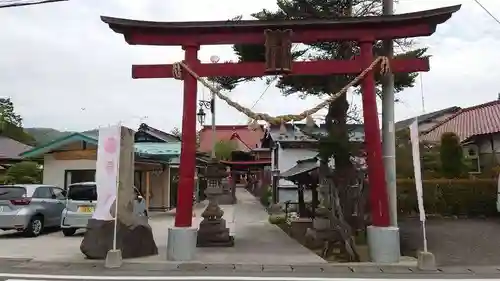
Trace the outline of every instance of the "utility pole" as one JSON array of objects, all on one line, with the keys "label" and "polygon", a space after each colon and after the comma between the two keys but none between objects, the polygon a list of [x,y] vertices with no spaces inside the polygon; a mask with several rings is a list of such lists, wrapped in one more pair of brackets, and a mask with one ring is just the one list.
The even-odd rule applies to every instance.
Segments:
[{"label": "utility pole", "polygon": [[[382,128],[383,150],[383,154],[386,177],[386,182],[389,206],[391,227],[397,227],[397,198],[395,150],[395,124],[394,104],[395,100],[394,89],[394,76],[391,72],[382,79]],[[383,41],[385,55],[391,60],[393,56],[393,39]],[[383,0],[383,15],[393,15],[393,6],[394,0]]]}]

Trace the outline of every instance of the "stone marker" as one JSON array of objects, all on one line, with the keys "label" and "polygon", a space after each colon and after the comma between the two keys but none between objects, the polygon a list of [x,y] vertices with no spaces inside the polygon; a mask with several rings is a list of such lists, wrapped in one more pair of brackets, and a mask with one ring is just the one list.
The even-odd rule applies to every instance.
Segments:
[{"label": "stone marker", "polygon": [[[149,226],[147,217],[134,214],[133,209],[135,196],[133,188],[134,180],[134,133],[131,129],[121,126],[121,130],[119,169],[118,171],[119,183],[119,187],[117,192],[118,204],[117,239],[116,243],[117,250],[121,250],[121,258],[132,258],[159,254],[155,243],[151,227]],[[90,219],[87,226],[87,230],[80,246],[81,252],[89,259],[105,259],[109,251],[113,249],[114,221],[110,221]],[[120,256],[113,250],[113,255],[109,257],[113,264],[117,264],[114,258]],[[115,217],[115,200],[110,209],[111,216]]]}]

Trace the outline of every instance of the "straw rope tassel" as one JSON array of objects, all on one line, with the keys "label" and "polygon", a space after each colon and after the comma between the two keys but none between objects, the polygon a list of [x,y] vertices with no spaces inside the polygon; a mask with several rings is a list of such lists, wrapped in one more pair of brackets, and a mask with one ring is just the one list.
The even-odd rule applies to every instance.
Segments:
[{"label": "straw rope tassel", "polygon": [[280,133],[282,134],[286,134],[287,131],[286,126],[284,121],[282,119],[280,126]]},{"label": "straw rope tassel", "polygon": [[314,127],[315,125],[314,119],[313,119],[311,115],[308,115],[306,118],[306,126],[309,127]]}]

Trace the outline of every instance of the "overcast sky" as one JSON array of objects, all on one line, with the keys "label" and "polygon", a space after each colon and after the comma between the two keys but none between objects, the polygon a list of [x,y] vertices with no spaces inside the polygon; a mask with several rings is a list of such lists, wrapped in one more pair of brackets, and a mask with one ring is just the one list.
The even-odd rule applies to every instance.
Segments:
[{"label": "overcast sky", "polygon": [[[180,126],[182,117],[182,85],[180,81],[169,79],[159,79],[131,80],[131,65],[145,63],[170,63],[181,60],[183,56],[180,47],[162,47],[128,46],[121,36],[114,33],[98,17],[102,15],[143,20],[171,21],[222,20],[239,15],[246,16],[262,8],[275,9],[275,0],[236,1],[232,0],[204,1],[199,0],[72,0],[68,2],[12,8],[0,9],[0,96],[12,97],[17,111],[23,116],[25,127],[50,127],[62,130],[84,130],[119,122],[135,128],[141,121],[167,131],[176,126]],[[419,39],[419,45],[430,47],[431,59],[431,71],[423,75],[423,89],[426,107],[422,108],[420,84],[399,94],[401,103],[396,105],[396,118],[400,119],[451,106],[469,106],[486,102],[496,99],[500,90],[498,83],[500,72],[498,65],[498,51],[500,47],[500,25],[491,18],[472,0],[400,0],[396,7],[396,13],[410,12],[462,3],[463,7],[451,20],[440,26],[432,37]],[[279,91],[271,87],[257,104],[254,110],[274,114],[298,113],[314,105],[318,100],[313,99],[301,100],[295,97],[282,97]],[[250,107],[266,88],[264,82],[253,82],[239,86],[230,96],[242,104]],[[245,124],[248,119],[234,109],[220,103],[217,114],[217,124]],[[211,55],[218,55],[223,60],[233,59],[230,46],[208,46],[201,49],[200,60],[208,62]],[[500,17],[500,0],[480,0],[492,13]],[[207,98],[209,91],[200,86],[198,96]],[[353,103],[359,103],[360,97],[352,97]]]}]

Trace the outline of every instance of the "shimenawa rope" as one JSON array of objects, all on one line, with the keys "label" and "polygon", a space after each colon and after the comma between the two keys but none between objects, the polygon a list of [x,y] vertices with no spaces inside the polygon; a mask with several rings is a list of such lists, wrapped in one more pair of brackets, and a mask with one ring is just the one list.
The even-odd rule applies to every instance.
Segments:
[{"label": "shimenawa rope", "polygon": [[292,114],[285,115],[281,115],[273,117],[266,113],[257,113],[237,103],[221,93],[221,89],[213,86],[205,79],[197,74],[187,65],[182,61],[173,64],[172,72],[174,79],[182,80],[183,70],[184,69],[191,75],[208,88],[219,98],[223,100],[232,107],[243,113],[253,120],[256,124],[256,120],[262,120],[272,124],[283,124],[292,121],[299,121],[307,118],[307,122],[309,125],[313,121],[311,116],[347,92],[349,88],[357,84],[362,79],[380,63],[380,73],[383,75],[390,71],[389,59],[384,56],[378,56],[371,64],[349,83],[336,93],[314,107],[296,115]]}]

